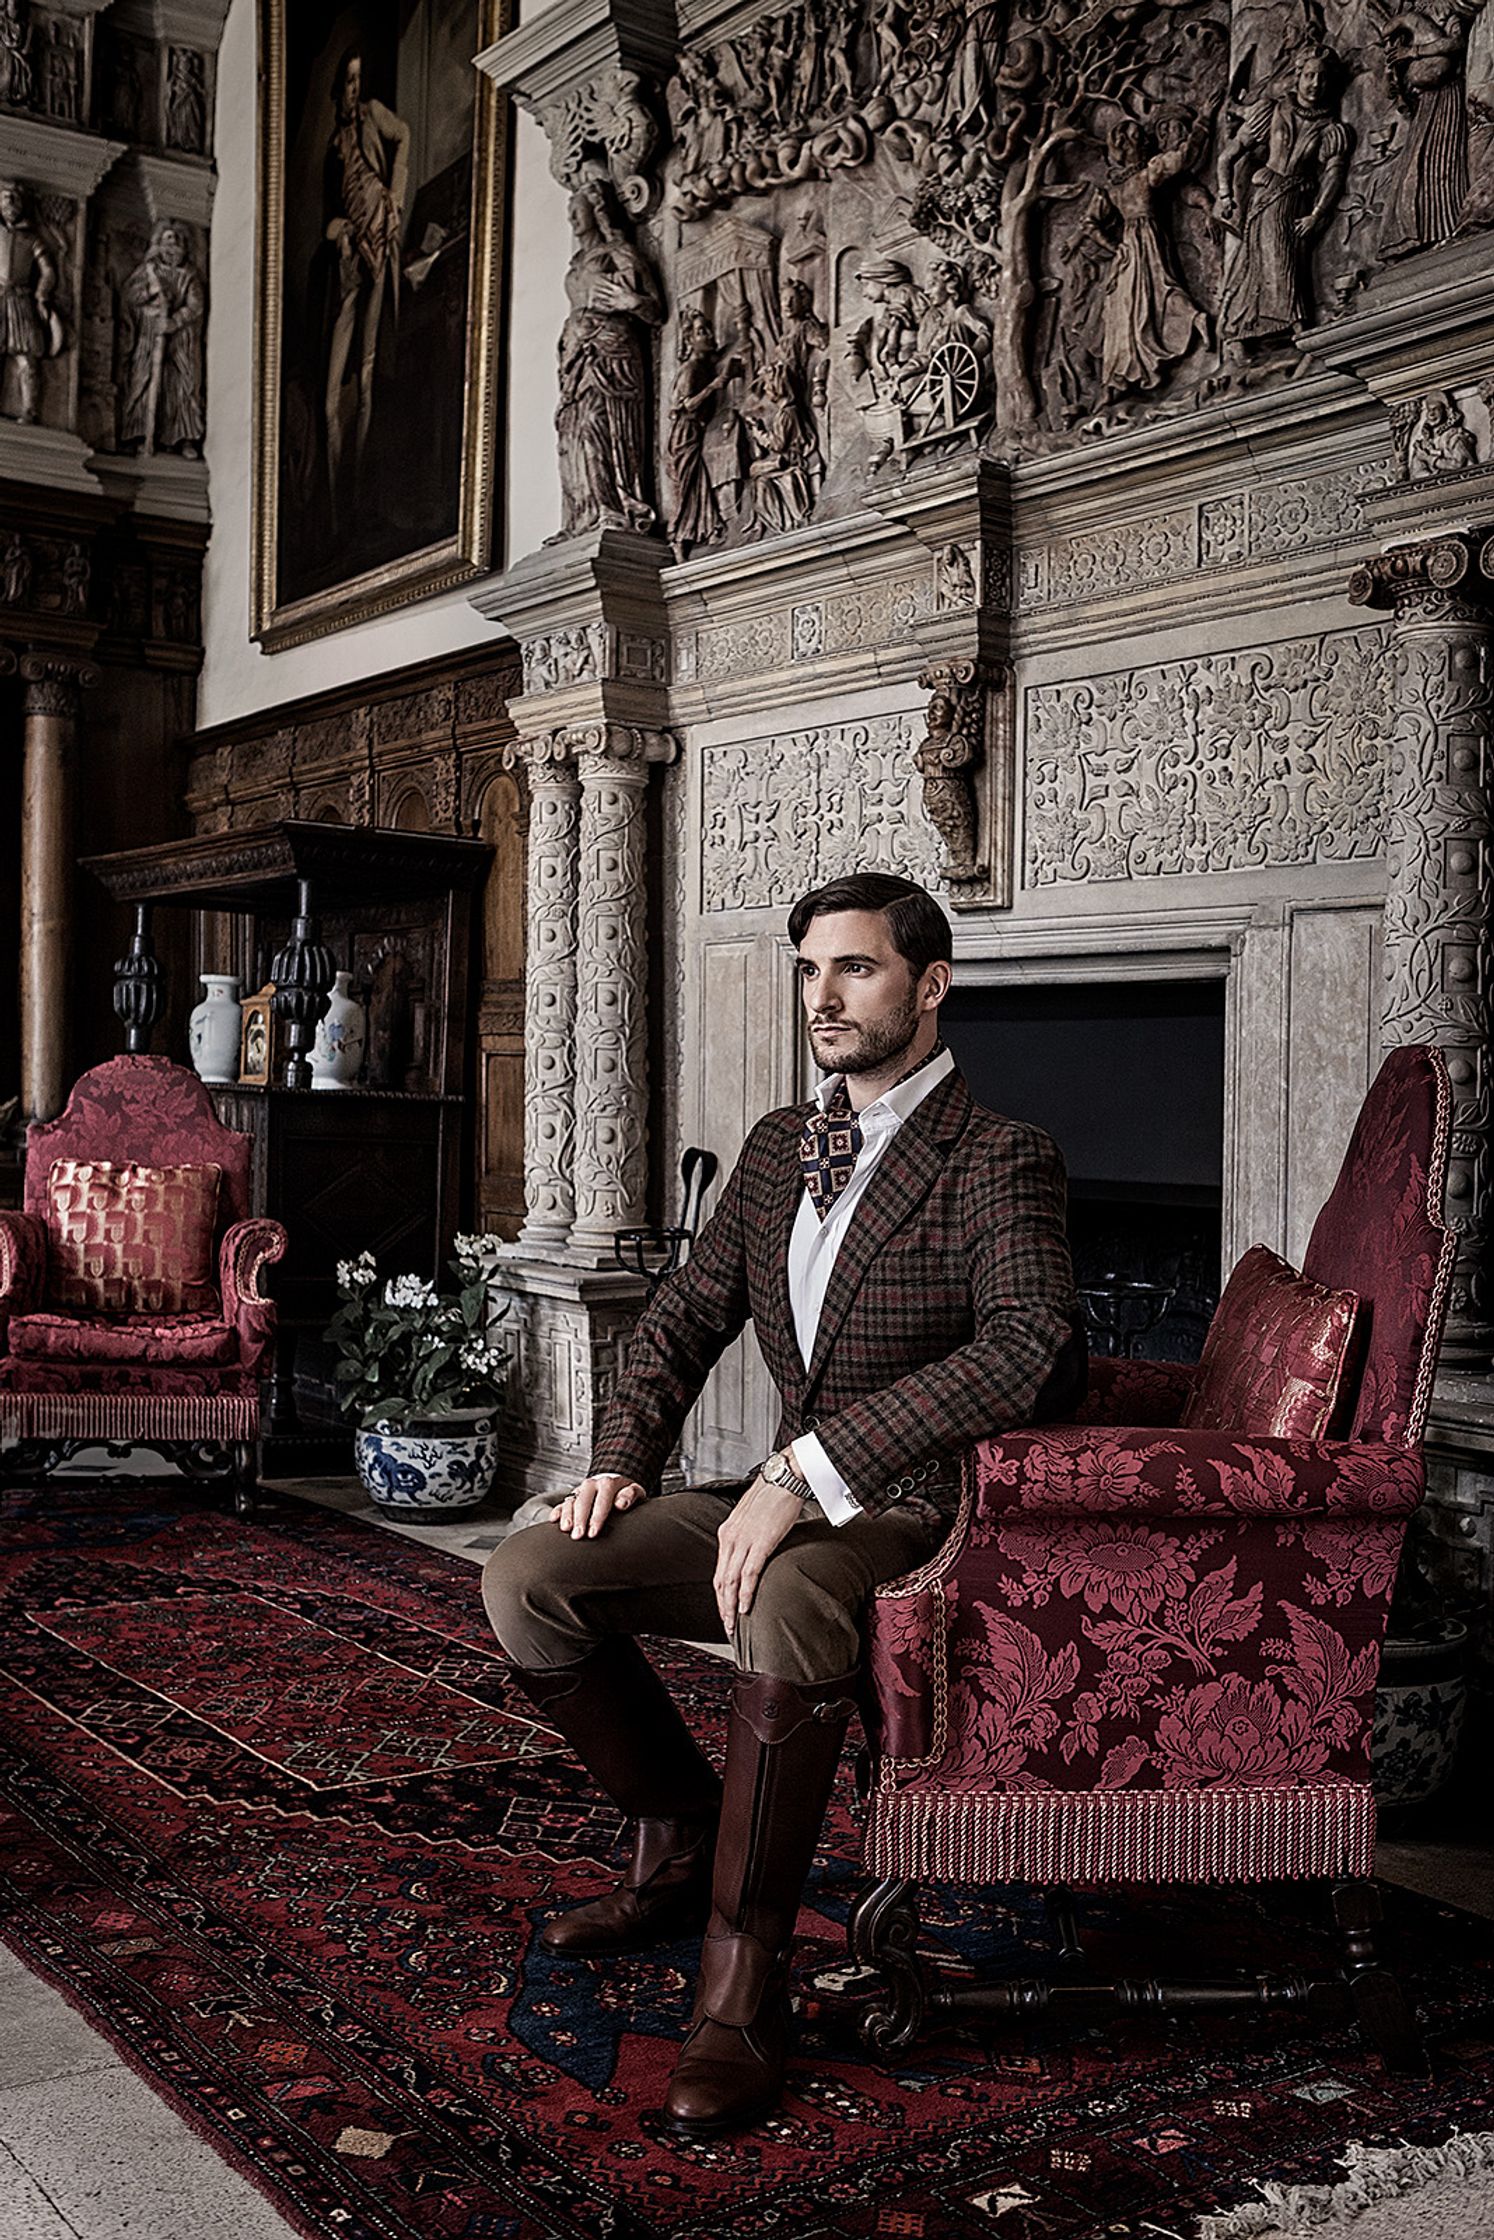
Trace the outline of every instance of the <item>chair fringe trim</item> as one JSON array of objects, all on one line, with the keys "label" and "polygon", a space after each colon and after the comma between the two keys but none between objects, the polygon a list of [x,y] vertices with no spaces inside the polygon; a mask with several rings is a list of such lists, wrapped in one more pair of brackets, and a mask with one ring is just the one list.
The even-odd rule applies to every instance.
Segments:
[{"label": "chair fringe trim", "polygon": [[911,1793],[875,1793],[870,1802],[865,1853],[868,1870],[880,1878],[977,1882],[1216,1882],[1366,1876],[1371,1873],[1376,1812],[1369,1787],[1346,1781],[1298,1787],[1203,1791],[1030,1792],[932,1797]]},{"label": "chair fringe trim", "polygon": [[1296,2233],[1333,2224],[1349,2224],[1369,2206],[1448,2181],[1463,2182],[1494,2170],[1494,2133],[1454,2133],[1442,2147],[1403,2146],[1378,2148],[1351,2141],[1340,2159],[1347,2177],[1333,2185],[1283,2185],[1271,2180],[1260,2182],[1261,2199],[1200,2219],[1198,2240],[1246,2240],[1263,2233]]},{"label": "chair fringe trim", "polygon": [[135,1441],[253,1441],[258,1437],[258,1395],[66,1394],[0,1393],[0,1437],[88,1439],[125,1444]]}]

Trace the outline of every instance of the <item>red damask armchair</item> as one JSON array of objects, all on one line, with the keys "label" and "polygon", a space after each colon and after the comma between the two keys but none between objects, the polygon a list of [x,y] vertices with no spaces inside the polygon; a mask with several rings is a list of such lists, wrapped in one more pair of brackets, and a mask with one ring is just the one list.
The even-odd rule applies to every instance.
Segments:
[{"label": "red damask armchair", "polygon": [[170,1454],[190,1473],[231,1470],[239,1513],[253,1504],[260,1383],[271,1370],[277,1309],[259,1287],[260,1271],[285,1253],[285,1232],[277,1222],[249,1216],[251,1140],[222,1126],[198,1076],[162,1057],[120,1056],[82,1075],[61,1116],[28,1132],[24,1212],[0,1214],[0,1440],[16,1442],[5,1458],[11,1472],[49,1467],[89,1444],[151,1447]]},{"label": "red damask armchair", "polygon": [[[1434,1049],[1391,1053],[1367,1097],[1335,1188],[1313,1230],[1302,1275],[1360,1301],[1330,1438],[1284,1438],[1179,1428],[1194,1371],[1154,1363],[1096,1362],[1083,1422],[995,1438],[970,1455],[958,1523],[936,1558],[874,1597],[867,1678],[872,1756],[865,1863],[876,1878],[851,1915],[852,1951],[883,1983],[862,2028],[883,2053],[910,2046],[926,2022],[1114,2003],[1129,2007],[1310,2005],[1348,1995],[1388,2063],[1419,2068],[1425,2060],[1406,1999],[1376,1956],[1370,1749],[1377,1670],[1405,1526],[1425,1491],[1421,1444],[1456,1243],[1442,1218],[1451,1104],[1446,1065]],[[1345,1949],[1341,1971],[1212,1982],[1096,1981],[1086,1975],[1070,1892],[1092,1886],[1271,1882],[1329,1879]],[[1034,1884],[1049,1891],[1064,1971],[1056,1983],[939,1982],[917,1951],[919,1882]]]}]

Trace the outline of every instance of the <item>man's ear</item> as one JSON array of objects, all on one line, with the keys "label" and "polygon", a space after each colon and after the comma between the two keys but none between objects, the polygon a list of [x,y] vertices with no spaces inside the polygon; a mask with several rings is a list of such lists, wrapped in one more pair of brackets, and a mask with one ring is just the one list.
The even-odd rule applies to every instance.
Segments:
[{"label": "man's ear", "polygon": [[927,968],[920,993],[920,1007],[926,1009],[937,1009],[949,991],[952,978],[951,966],[946,962],[939,959]]}]

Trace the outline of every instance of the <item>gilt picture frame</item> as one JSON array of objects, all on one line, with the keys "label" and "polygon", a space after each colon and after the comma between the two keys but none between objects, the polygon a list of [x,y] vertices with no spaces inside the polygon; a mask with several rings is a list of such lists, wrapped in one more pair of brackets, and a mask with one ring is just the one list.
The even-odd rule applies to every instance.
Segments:
[{"label": "gilt picture frame", "polygon": [[497,528],[499,391],[507,234],[508,100],[471,60],[508,28],[509,0],[260,0],[252,635],[270,652],[333,632],[458,585],[487,570]]}]

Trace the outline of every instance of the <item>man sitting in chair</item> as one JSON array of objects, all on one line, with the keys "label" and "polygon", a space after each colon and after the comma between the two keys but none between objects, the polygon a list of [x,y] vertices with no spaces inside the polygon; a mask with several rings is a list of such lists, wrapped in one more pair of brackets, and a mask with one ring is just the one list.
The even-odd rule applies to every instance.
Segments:
[{"label": "man sitting in chair", "polygon": [[[680,2133],[703,2138],[749,2123],[777,2103],[788,2043],[788,1963],[795,1921],[855,1698],[863,1612],[873,1588],[926,1562],[956,1514],[962,1452],[984,1437],[1072,1409],[1083,1393],[1084,1350],[1065,1235],[1065,1177],[1058,1151],[1040,1131],[977,1107],[937,1030],[951,975],[951,925],[931,895],[904,879],[872,873],[839,880],[801,899],[788,922],[813,1058],[826,1077],[810,1103],[769,1113],[757,1123],[687,1264],[663,1284],[639,1323],[586,1477],[547,1521],[513,1535],[490,1558],[483,1585],[488,1613],[517,1680],[632,1825],[629,1863],[619,1887],[547,1924],[541,1939],[552,1953],[592,1957],[665,1941],[707,1922],[694,2015],[665,2103]],[[749,1483],[656,1494],[671,1449],[714,1364],[750,1318],[782,1406],[777,1445]],[[724,1783],[719,1781],[635,1640],[639,1633],[730,1642],[736,1662]]]}]

